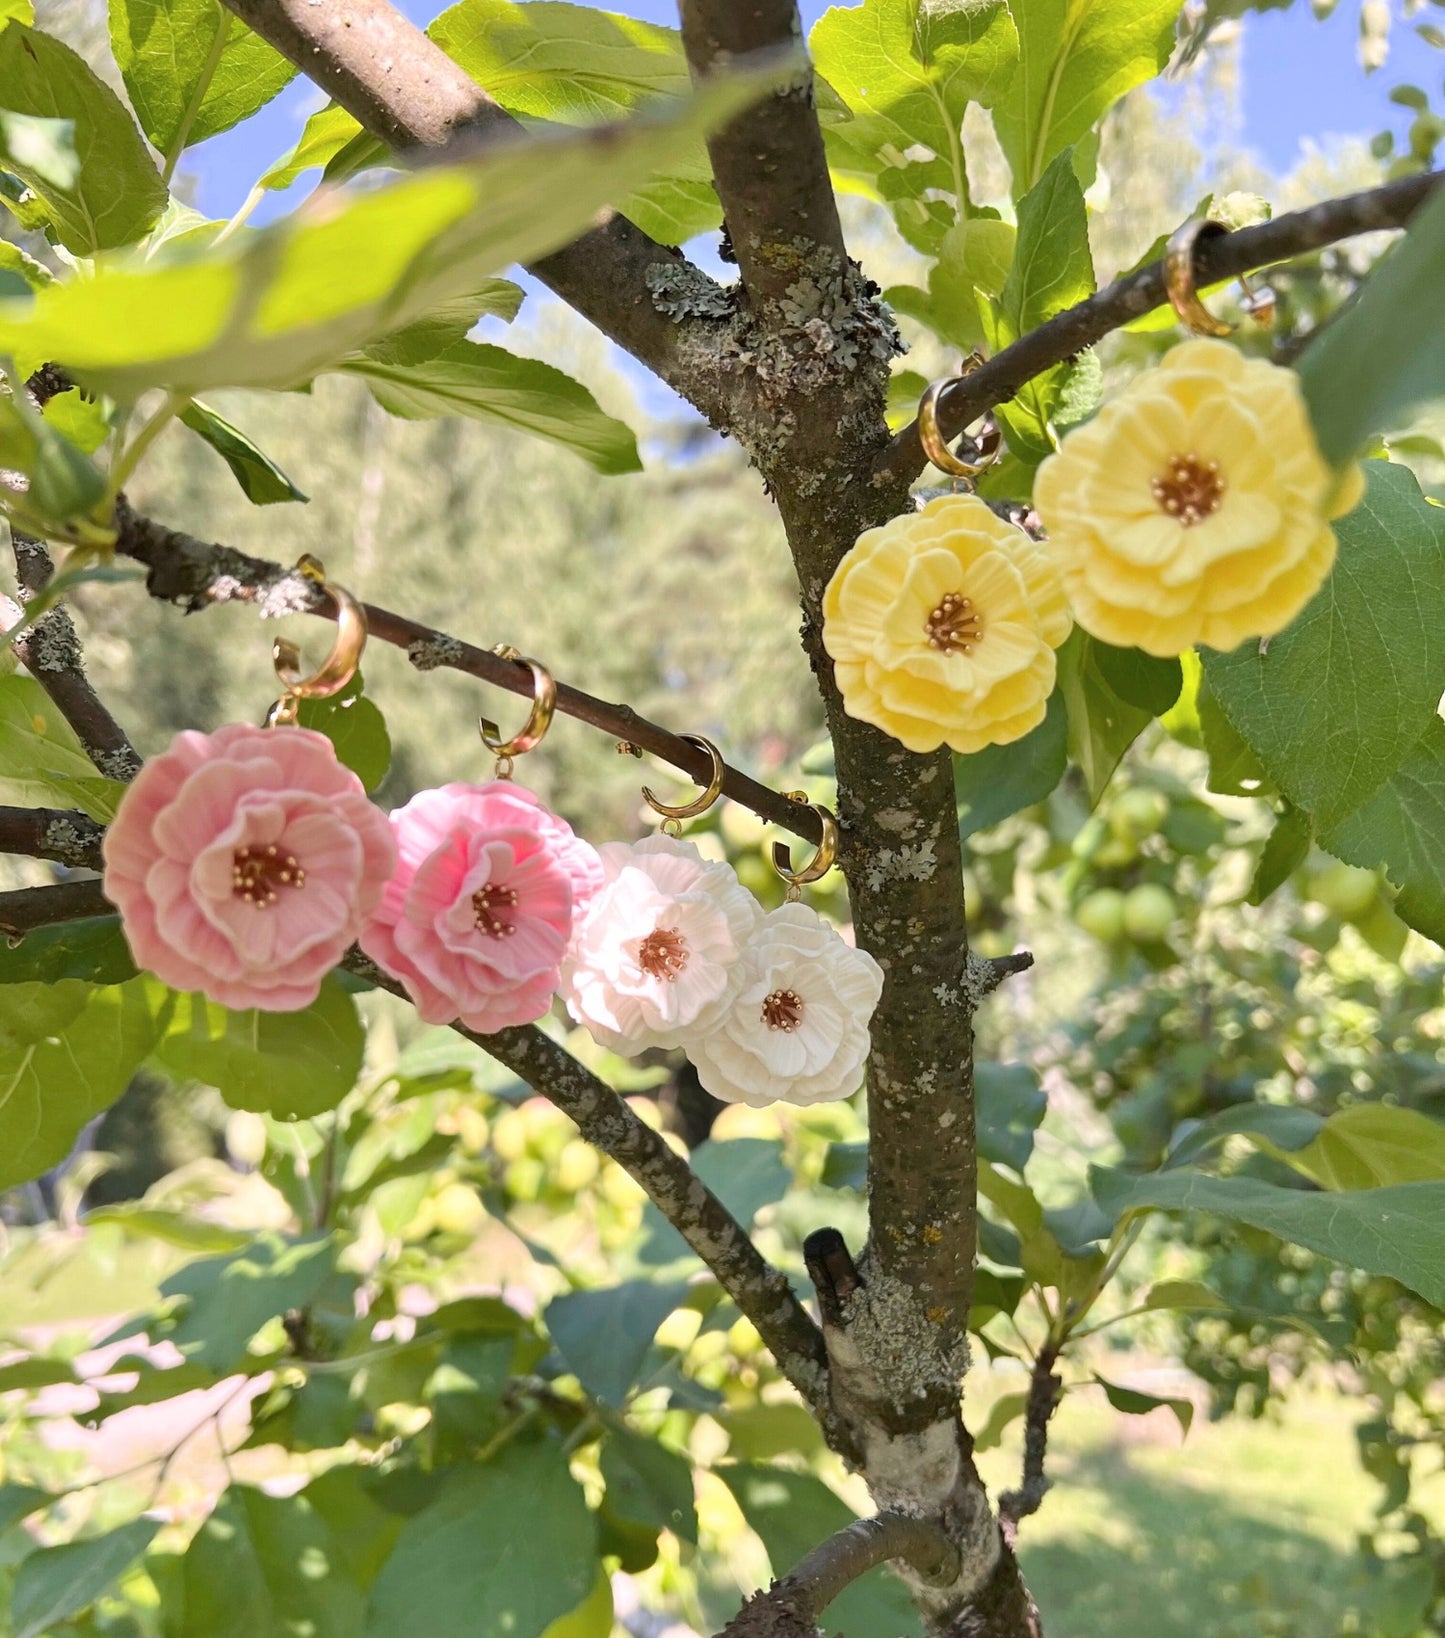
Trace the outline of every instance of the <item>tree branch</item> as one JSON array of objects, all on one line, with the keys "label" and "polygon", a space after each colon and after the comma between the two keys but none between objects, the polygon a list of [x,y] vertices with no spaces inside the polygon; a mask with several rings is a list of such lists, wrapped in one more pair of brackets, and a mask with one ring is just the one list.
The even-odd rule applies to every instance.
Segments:
[{"label": "tree branch", "polygon": [[100,869],[100,845],[105,829],[82,812],[44,808],[34,809],[5,806],[0,808],[0,852],[49,860],[73,868]]},{"label": "tree branch", "polygon": [[[840,269],[847,255],[813,100],[811,69],[805,68],[798,78],[744,112],[708,139],[709,155],[745,290],[756,307],[781,303],[798,281],[803,255],[822,247],[832,252]],[[795,0],[680,0],[683,44],[695,81],[725,70],[734,57],[757,51],[797,45],[803,34]]]},{"label": "tree branch", "polygon": [[871,1517],[853,1521],[811,1551],[788,1574],[748,1600],[719,1638],[812,1638],[820,1614],[854,1582],[873,1569],[892,1560],[904,1560],[926,1581],[949,1583],[958,1576],[960,1553],[935,1522],[898,1510],[885,1510]]},{"label": "tree branch", "polygon": [[[142,762],[128,738],[94,690],[85,673],[80,642],[71,616],[61,605],[51,609],[12,642],[14,651],[74,730],[86,755],[104,776],[125,782],[134,777]],[[54,575],[54,563],[43,543],[17,531],[11,531],[21,603],[28,603],[44,589]]]},{"label": "tree branch", "polygon": [[[133,511],[122,497],[117,508],[117,551],[145,565],[150,595],[194,612],[216,604],[238,601],[254,604],[264,617],[303,612],[334,619],[337,611],[319,587],[295,570],[181,533]],[[528,698],[533,691],[529,669],[390,611],[366,605],[369,635],[405,650],[416,669],[451,668]],[[629,706],[604,702],[559,682],[556,709],[663,759],[705,788],[712,776],[711,762],[704,751],[635,713]],[[814,812],[731,767],[726,767],[722,793],[796,836],[818,844],[822,825]]]},{"label": "tree branch", "polygon": [[8,939],[20,938],[39,928],[113,913],[113,907],[105,900],[98,880],[92,879],[0,893],[0,933]]},{"label": "tree branch", "polygon": [[[386,0],[349,0],[345,6],[306,0],[225,0],[230,10],[311,78],[371,134],[392,149],[440,148],[462,133],[489,132],[504,139],[522,128],[436,45]],[[718,424],[725,414],[715,375],[696,348],[691,325],[664,314],[649,296],[649,279],[674,280],[681,272],[698,292],[711,292],[720,306],[727,305],[723,290],[673,248],[659,245],[627,219],[615,213],[581,238],[531,265],[529,271]]]},{"label": "tree branch", "polygon": [[1034,1361],[1025,1415],[1023,1466],[1020,1488],[1003,1494],[999,1501],[999,1516],[1005,1539],[1011,1547],[1015,1544],[1019,1521],[1038,1510],[1049,1487],[1045,1471],[1048,1424],[1062,1396],[1062,1380],[1053,1370],[1059,1351],[1058,1346],[1048,1342],[1040,1350]]},{"label": "tree branch", "polygon": [[[1161,260],[1121,276],[1102,291],[1058,315],[1009,346],[959,382],[939,403],[939,425],[949,441],[989,408],[1013,397],[1028,381],[1167,301]],[[1436,172],[1403,178],[1371,190],[1325,202],[1239,231],[1202,238],[1196,252],[1197,283],[1201,288],[1366,232],[1404,228],[1445,173]],[[927,465],[914,422],[897,434],[882,453],[874,469],[874,482],[883,485],[916,478]]]}]

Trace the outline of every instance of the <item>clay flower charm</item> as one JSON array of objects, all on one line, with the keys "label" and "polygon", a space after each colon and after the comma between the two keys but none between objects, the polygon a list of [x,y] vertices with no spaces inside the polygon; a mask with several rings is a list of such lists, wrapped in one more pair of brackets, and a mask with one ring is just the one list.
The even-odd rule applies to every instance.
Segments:
[{"label": "clay flower charm", "polygon": [[440,1024],[457,1020],[484,1033],[535,1020],[548,1010],[575,916],[601,884],[602,870],[595,851],[524,787],[501,779],[482,786],[458,783],[423,791],[389,817],[400,860],[376,910],[361,933],[361,947],[389,973],[400,979],[425,1022]]},{"label": "clay flower charm", "polygon": [[780,1100],[800,1105],[847,1097],[859,1088],[869,1047],[869,1022],[881,995],[883,972],[871,955],[848,945],[816,912],[801,903],[788,903],[768,914],[742,956],[740,986],[731,1008],[713,1031],[690,1042],[688,1051],[703,1086],[718,1099],[761,1106]]},{"label": "clay flower charm", "polygon": [[684,1044],[713,1025],[729,1006],[737,989],[739,955],[763,916],[760,908],[727,864],[705,861],[693,844],[658,835],[635,844],[604,844],[598,851],[606,880],[578,927],[562,970],[561,993],[572,1016],[602,1044],[623,1053]]},{"label": "clay flower charm", "polygon": [[174,988],[201,992],[226,1008],[294,1011],[310,1004],[378,901],[396,860],[387,818],[369,802],[356,775],[339,763],[327,737],[295,726],[270,730],[234,723],[211,734],[183,730],[164,753],[148,761],[128,790],[104,840],[104,893],[117,907],[135,961]]},{"label": "clay flower charm", "polygon": [[914,752],[931,752],[945,744],[964,754],[1019,739],[1042,721],[1056,677],[1055,650],[1069,634],[1070,620],[1057,573],[1043,548],[971,495],[949,495],[863,534],[841,562],[824,594],[824,638],[849,715],[877,725]]},{"label": "clay flower charm", "polygon": [[1171,657],[1199,643],[1227,651],[1248,638],[1273,635],[1289,623],[1320,588],[1334,561],[1336,543],[1331,521],[1353,508],[1364,490],[1359,466],[1337,475],[1320,456],[1295,373],[1261,360],[1249,360],[1223,340],[1194,339],[1175,346],[1158,367],[1145,372],[1088,423],[1072,431],[1038,472],[1034,499],[1079,624],[1106,642]]}]

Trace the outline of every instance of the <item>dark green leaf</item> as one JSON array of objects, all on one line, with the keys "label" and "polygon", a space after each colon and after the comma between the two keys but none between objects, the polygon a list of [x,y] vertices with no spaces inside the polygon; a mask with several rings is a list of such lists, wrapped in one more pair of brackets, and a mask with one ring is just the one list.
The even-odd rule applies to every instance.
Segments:
[{"label": "dark green leaf", "polygon": [[160,1285],[161,1296],[185,1298],[184,1307],[169,1337],[190,1363],[201,1364],[222,1373],[235,1369],[244,1359],[248,1342],[264,1325],[293,1309],[304,1309],[318,1296],[335,1269],[337,1247],[328,1235],[289,1240],[264,1230],[244,1249],[233,1254],[188,1263]]},{"label": "dark green leaf", "polygon": [[177,995],[172,1025],[155,1050],[155,1061],[175,1079],[214,1085],[231,1107],[266,1113],[283,1120],[305,1119],[335,1107],[357,1081],[365,1045],[365,1032],[352,997],[329,974],[315,1003],[297,1012],[230,1011],[196,995]]},{"label": "dark green leaf", "polygon": [[1156,658],[1136,649],[1117,648],[1095,638],[1093,656],[1102,678],[1123,702],[1156,716],[1162,716],[1178,702],[1183,685],[1183,672],[1179,658]]},{"label": "dark green leaf", "polygon": [[1307,815],[1286,800],[1262,851],[1253,876],[1247,902],[1256,906],[1263,904],[1306,860],[1312,840],[1312,825]]},{"label": "dark green leaf", "polygon": [[820,1180],[825,1187],[862,1189],[866,1186],[868,1146],[865,1140],[829,1143]]},{"label": "dark green leaf", "polygon": [[371,1467],[339,1463],[312,1480],[301,1493],[330,1528],[347,1572],[365,1592],[370,1587],[390,1553],[405,1521],[400,1512],[387,1507],[389,1481],[405,1476]]},{"label": "dark green leaf", "polygon": [[954,773],[960,835],[963,840],[1046,798],[1058,784],[1066,769],[1068,750],[1068,722],[1062,692],[1056,689],[1049,700],[1045,720],[1019,741],[1003,746],[993,746],[971,755],[954,755]]},{"label": "dark green leaf", "polygon": [[1090,1172],[1091,1188],[1102,1206],[1116,1217],[1134,1210],[1200,1211],[1248,1224],[1349,1266],[1397,1279],[1438,1307],[1445,1307],[1445,1242],[1439,1227],[1445,1219],[1445,1182],[1420,1182],[1347,1192],[1316,1193],[1282,1187],[1245,1177],[1218,1178],[1180,1171],[1142,1177],[1095,1167]]},{"label": "dark green leaf", "polygon": [[105,479],[94,463],[49,419],[37,412],[26,393],[0,395],[0,464],[24,474],[29,480],[23,503],[25,511],[46,524],[57,526],[90,513],[107,493]]},{"label": "dark green leaf", "polygon": [[[43,202],[60,244],[81,257],[135,242],[156,223],[169,196],[136,127],[119,99],[72,49],[50,35],[13,21],[0,32],[0,83],[7,109],[13,113],[74,122],[73,145],[80,164],[77,178],[67,186],[47,179],[33,164],[22,163],[13,152],[5,155],[5,166],[31,188]],[[15,346],[14,351],[32,357],[30,349]],[[42,349],[36,356],[52,356]]]},{"label": "dark green leaf", "polygon": [[[733,1494],[750,1528],[762,1539],[775,1577],[782,1577],[821,1542],[853,1522],[854,1512],[812,1473],[740,1464],[716,1469]],[[830,1634],[845,1633],[851,1638],[918,1638],[922,1626],[902,1584],[881,1569],[872,1570],[849,1586],[823,1613],[824,1630]]]},{"label": "dark green leaf", "polygon": [[53,984],[65,979],[77,979],[93,985],[121,984],[138,975],[120,926],[119,916],[105,916],[38,928],[26,934],[18,943],[0,942],[0,984],[31,982]]},{"label": "dark green leaf", "polygon": [[1164,1164],[1165,1171],[1197,1163],[1200,1157],[1217,1148],[1229,1136],[1240,1135],[1263,1140],[1274,1150],[1290,1151],[1301,1148],[1310,1142],[1323,1126],[1322,1117],[1313,1111],[1293,1106],[1258,1103],[1251,1103],[1216,1113],[1194,1123],[1172,1148]]},{"label": "dark green leaf", "polygon": [[183,1568],[183,1616],[171,1638],[256,1638],[272,1634],[349,1634],[359,1631],[363,1613],[362,1589],[346,1574],[339,1547],[326,1521],[304,1495],[273,1496],[251,1486],[232,1484],[186,1550]]},{"label": "dark green leaf", "polygon": [[1364,805],[1412,753],[1436,714],[1445,679],[1445,513],[1427,503],[1408,468],[1370,460],[1366,496],[1338,526],[1339,557],[1330,579],[1301,615],[1260,654],[1258,644],[1246,644],[1229,654],[1204,654],[1204,667],[1211,691],[1282,790],[1325,831]]},{"label": "dark green leaf", "polygon": [[1091,806],[1097,804],[1122,756],[1151,719],[1151,714],[1123,701],[1106,680],[1097,659],[1098,641],[1077,628],[1059,652],[1059,686],[1067,711],[1069,756],[1083,774]]},{"label": "dark green leaf", "polygon": [[1103,1388],[1109,1403],[1115,1410],[1131,1415],[1145,1415],[1159,1408],[1167,1407],[1177,1419],[1182,1434],[1187,1435],[1192,1424],[1194,1406],[1191,1400],[1180,1398],[1165,1398],[1115,1384],[1095,1375],[1094,1381]]},{"label": "dark green leaf", "polygon": [[409,1520],[372,1588],[364,1631],[367,1638],[395,1638],[404,1633],[425,1633],[428,1638],[540,1638],[551,1623],[586,1599],[595,1579],[595,1524],[560,1452],[547,1443],[513,1440],[486,1464],[451,1471],[436,1499]]},{"label": "dark green leaf", "polygon": [[1249,796],[1269,795],[1274,786],[1259,756],[1230,720],[1206,679],[1202,678],[1197,691],[1195,705],[1202,745],[1208,758],[1207,789],[1215,794]]},{"label": "dark green leaf", "polygon": [[619,1417],[606,1417],[608,1436],[600,1455],[600,1470],[606,1489],[609,1512],[625,1524],[673,1531],[680,1539],[696,1546],[699,1537],[691,1467],[686,1458],[653,1439],[631,1429]]},{"label": "dark green leaf", "polygon": [[1445,283],[1438,274],[1445,259],[1445,196],[1437,192],[1415,214],[1406,237],[1378,264],[1357,298],[1305,351],[1297,368],[1323,455],[1337,465],[1354,455],[1372,435],[1403,429],[1414,407],[1440,396],[1445,378]]},{"label": "dark green leaf", "polygon": [[978,1060],[974,1072],[977,1107],[977,1139],[979,1152],[988,1160],[1022,1171],[1033,1151],[1034,1134],[1046,1111],[1047,1099],[1034,1072],[1023,1064],[1005,1065]]},{"label": "dark green leaf", "polygon": [[546,1326],[557,1348],[587,1392],[611,1405],[621,1407],[635,1382],[659,1325],[687,1298],[686,1284],[659,1284],[638,1280],[603,1289],[567,1293],[553,1299],[545,1311]]},{"label": "dark green leaf", "polygon": [[368,792],[373,791],[383,780],[390,765],[392,746],[385,720],[379,708],[365,694],[362,674],[358,671],[340,692],[330,697],[302,700],[298,715],[299,725],[321,732],[332,741],[338,760],[355,772]]},{"label": "dark green leaf", "polygon": [[139,1518],[103,1535],[55,1547],[40,1549],[28,1555],[17,1570],[9,1613],[13,1638],[45,1638],[63,1621],[92,1605],[145,1551],[161,1526],[158,1520]]},{"label": "dark green leaf", "polygon": [[172,163],[182,150],[241,123],[273,99],[297,73],[296,67],[214,0],[109,0],[110,40],[133,107],[151,144]]},{"label": "dark green leaf", "polygon": [[0,1483],[0,1531],[8,1530],[15,1523],[53,1502],[57,1498],[44,1490],[21,1483]]},{"label": "dark green leaf", "polygon": [[263,505],[289,501],[305,502],[309,499],[279,467],[242,432],[199,401],[194,401],[181,412],[179,419],[215,450],[227,464],[247,498],[254,504]]},{"label": "dark green leaf", "polygon": [[59,1383],[74,1384],[78,1380],[71,1365],[63,1361],[42,1356],[34,1356],[0,1367],[0,1393],[15,1391],[29,1391]]},{"label": "dark green leaf", "polygon": [[986,1451],[997,1448],[1001,1444],[1003,1434],[1012,1423],[1022,1417],[1027,1410],[1028,1396],[1024,1393],[1010,1393],[999,1396],[990,1407],[986,1419],[974,1437],[974,1448],[979,1451]]},{"label": "dark green leaf", "polygon": [[615,474],[642,469],[634,435],[624,424],[605,414],[585,387],[551,365],[511,354],[499,347],[463,340],[439,354],[412,365],[395,367],[363,354],[345,363],[347,372],[362,377],[379,404],[391,414],[414,420],[458,415],[531,433],[579,454],[600,473]]}]

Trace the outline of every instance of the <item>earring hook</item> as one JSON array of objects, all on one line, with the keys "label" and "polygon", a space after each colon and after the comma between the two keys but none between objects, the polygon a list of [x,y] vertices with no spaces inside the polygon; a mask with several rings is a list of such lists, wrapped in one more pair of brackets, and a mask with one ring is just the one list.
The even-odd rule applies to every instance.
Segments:
[{"label": "earring hook", "polygon": [[327,580],[323,563],[309,553],[298,559],[297,570],[306,580],[321,587],[337,606],[337,632],[331,651],[318,669],[308,676],[301,672],[298,645],[286,639],[276,638],[272,651],[273,665],[285,691],[265,716],[267,726],[296,723],[301,699],[330,697],[345,688],[356,672],[367,638],[367,622],[363,606],[344,588]]},{"label": "earring hook", "polygon": [[925,390],[920,400],[917,418],[919,439],[926,455],[933,465],[952,476],[971,482],[997,459],[1002,447],[1002,435],[992,413],[985,414],[976,444],[978,459],[974,462],[965,461],[951,451],[943,437],[938,422],[938,407],[942,398],[956,382],[969,376],[984,362],[982,354],[975,349],[964,361],[958,374],[932,382]]},{"label": "earring hook", "polygon": [[789,845],[775,841],[772,848],[772,859],[775,870],[788,884],[786,896],[789,903],[801,899],[801,886],[821,879],[833,866],[836,859],[838,836],[835,815],[823,805],[810,802],[802,791],[784,792],[788,800],[810,808],[818,815],[822,829],[822,839],[812,860],[797,870],[793,869]]},{"label": "earring hook", "polygon": [[479,733],[483,743],[496,757],[495,776],[500,779],[511,778],[515,758],[532,750],[541,742],[551,724],[556,702],[556,683],[551,673],[538,661],[523,655],[512,645],[499,644],[491,651],[504,659],[526,665],[532,675],[533,703],[526,722],[521,730],[510,739],[502,741],[497,723],[484,717],[478,719]]},{"label": "earring hook", "polygon": [[[1237,327],[1232,323],[1218,318],[1205,308],[1198,294],[1194,267],[1196,248],[1201,239],[1215,237],[1228,231],[1222,223],[1206,218],[1191,218],[1179,227],[1168,241],[1164,259],[1164,283],[1169,300],[1184,327],[1193,334],[1220,337],[1232,334]],[[1259,327],[1268,327],[1273,321],[1275,309],[1274,293],[1267,284],[1256,287],[1249,275],[1241,275],[1238,281],[1243,292],[1240,305]]]},{"label": "earring hook", "polygon": [[704,751],[709,757],[711,765],[708,783],[700,796],[685,804],[675,805],[664,804],[649,787],[643,785],[641,794],[651,809],[663,817],[662,831],[670,836],[676,837],[681,835],[683,820],[698,816],[709,809],[720,797],[725,776],[725,765],[717,746],[704,736],[685,732],[680,738]]}]

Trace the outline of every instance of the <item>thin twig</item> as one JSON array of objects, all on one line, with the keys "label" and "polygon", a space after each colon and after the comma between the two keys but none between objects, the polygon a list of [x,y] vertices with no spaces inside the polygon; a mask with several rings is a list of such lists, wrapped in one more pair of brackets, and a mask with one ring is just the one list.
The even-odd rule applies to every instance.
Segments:
[{"label": "thin twig", "polygon": [[[256,605],[264,617],[304,611],[334,620],[337,610],[322,590],[295,570],[175,531],[132,510],[122,497],[117,510],[117,551],[146,565],[150,595],[194,611],[224,602],[243,601]],[[529,698],[534,686],[529,668],[383,608],[366,605],[369,635],[405,650],[418,670],[449,667]],[[704,751],[637,714],[630,706],[605,703],[564,683],[557,684],[557,710],[661,758],[705,787],[711,778],[711,761]],[[726,767],[722,793],[793,834],[815,843],[821,840],[820,822],[812,809],[792,801],[732,767]]]},{"label": "thin twig", "polygon": [[[939,403],[940,430],[950,441],[988,409],[1013,397],[1028,381],[1167,301],[1161,260],[1120,276],[1102,291],[1059,314],[1001,351],[957,384]],[[1202,288],[1365,232],[1404,228],[1445,173],[1435,172],[1403,178],[1374,189],[1327,201],[1238,231],[1201,239],[1196,254],[1197,282]],[[873,477],[882,486],[903,476],[916,477],[927,465],[914,422],[898,433],[879,456]]]},{"label": "thin twig", "polygon": [[1049,1487],[1045,1471],[1048,1425],[1062,1395],[1062,1379],[1053,1371],[1059,1352],[1057,1344],[1047,1341],[1035,1356],[1025,1414],[1023,1467],[1020,1488],[1003,1493],[999,1500],[999,1519],[1006,1540],[1011,1547],[1015,1545],[1019,1521],[1038,1510]]}]

